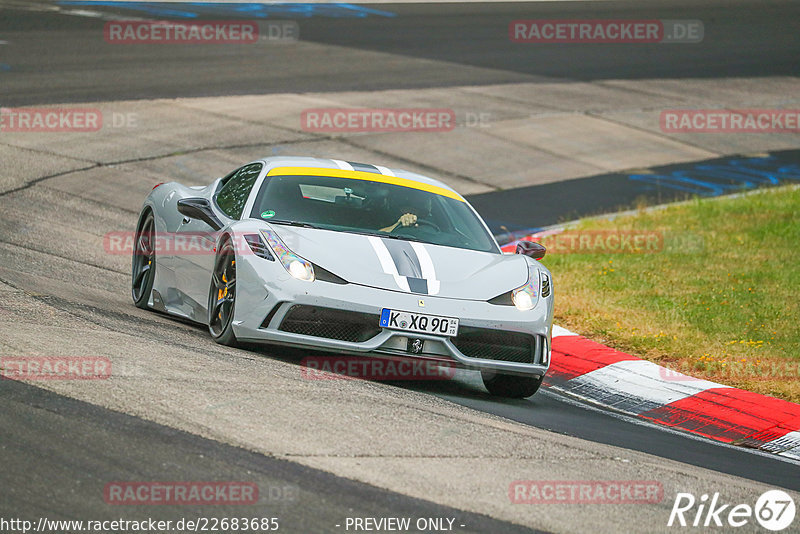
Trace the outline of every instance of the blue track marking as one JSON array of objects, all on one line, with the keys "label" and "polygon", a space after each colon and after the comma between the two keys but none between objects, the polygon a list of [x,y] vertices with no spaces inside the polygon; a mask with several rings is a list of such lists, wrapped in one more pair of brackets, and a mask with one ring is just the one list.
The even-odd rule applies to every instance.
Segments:
[{"label": "blue track marking", "polygon": [[685,168],[664,173],[642,174],[632,174],[627,177],[631,180],[701,196],[715,196],[762,186],[777,185],[784,181],[800,181],[800,164],[782,161],[774,155],[768,155],[764,157],[752,157],[732,158],[720,162],[689,165]]},{"label": "blue track marking", "polygon": [[[634,207],[641,201],[651,204],[662,204],[694,197],[712,197],[783,184],[800,183],[800,150],[783,150],[757,156],[726,156],[702,161],[658,166],[641,173],[611,173],[545,184],[472,195],[465,197],[482,216],[500,243],[510,243],[541,228],[582,217],[616,212]],[[563,206],[570,206],[568,212]]]},{"label": "blue track marking", "polygon": [[159,17],[190,18],[199,18],[205,16],[219,17],[224,16],[256,18],[310,18],[315,16],[333,18],[364,18],[369,16],[394,17],[396,13],[348,3],[327,3],[323,4],[307,3],[241,3],[233,4],[208,2],[187,2],[178,4],[151,2],[123,2],[111,0],[62,0],[56,3],[63,6],[104,7],[124,9]]}]

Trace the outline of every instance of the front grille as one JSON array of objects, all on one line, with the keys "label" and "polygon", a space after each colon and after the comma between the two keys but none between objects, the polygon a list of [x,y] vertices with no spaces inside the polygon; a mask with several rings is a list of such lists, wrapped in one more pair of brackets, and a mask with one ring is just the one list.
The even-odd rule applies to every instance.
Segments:
[{"label": "front grille", "polygon": [[282,331],[305,335],[351,342],[362,342],[371,339],[381,331],[378,315],[305,305],[293,305],[286,314],[279,328]]},{"label": "front grille", "polygon": [[452,341],[459,351],[468,357],[522,363],[540,363],[539,354],[541,350],[541,340],[537,340],[538,336],[514,332],[461,326],[457,337],[452,338]]}]

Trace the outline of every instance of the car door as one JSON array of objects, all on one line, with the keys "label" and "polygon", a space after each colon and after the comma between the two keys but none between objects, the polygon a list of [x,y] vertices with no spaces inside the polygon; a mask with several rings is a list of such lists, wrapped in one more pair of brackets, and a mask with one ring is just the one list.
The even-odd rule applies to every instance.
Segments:
[{"label": "car door", "polygon": [[[185,238],[181,241],[187,245],[176,251],[175,262],[177,276],[181,279],[179,285],[183,290],[187,311],[193,319],[200,321],[206,320],[208,294],[215,255],[214,249],[218,232],[201,220],[185,218],[176,232]],[[215,210],[222,215],[221,219],[224,225],[240,219],[251,190],[263,166],[260,162],[243,166],[226,178],[212,199],[212,204]]]}]

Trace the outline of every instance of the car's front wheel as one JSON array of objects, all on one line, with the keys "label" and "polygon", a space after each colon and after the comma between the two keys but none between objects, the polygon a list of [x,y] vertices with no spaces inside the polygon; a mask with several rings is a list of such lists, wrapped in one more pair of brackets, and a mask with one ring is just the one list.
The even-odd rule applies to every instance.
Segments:
[{"label": "car's front wheel", "polygon": [[539,376],[524,376],[503,374],[492,371],[481,371],[482,379],[485,386],[492,395],[513,398],[526,398],[535,394],[541,385],[543,377]]},{"label": "car's front wheel", "polygon": [[218,249],[214,264],[208,302],[208,319],[209,331],[213,339],[218,343],[229,346],[236,346],[237,342],[232,326],[235,307],[236,285],[236,258],[234,248],[230,238],[224,238]]},{"label": "car's front wheel", "polygon": [[131,294],[135,305],[142,309],[148,309],[149,298],[153,288],[156,264],[155,237],[155,224],[152,212],[148,210],[142,219],[135,235],[132,261]]}]

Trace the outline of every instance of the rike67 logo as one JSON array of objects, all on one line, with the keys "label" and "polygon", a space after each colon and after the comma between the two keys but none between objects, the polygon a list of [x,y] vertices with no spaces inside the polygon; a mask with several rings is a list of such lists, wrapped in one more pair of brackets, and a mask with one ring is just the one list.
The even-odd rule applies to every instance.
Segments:
[{"label": "rike67 logo", "polygon": [[760,526],[771,531],[782,531],[792,525],[796,514],[796,509],[794,501],[790,495],[780,490],[769,490],[762,494],[757,500],[754,506],[744,503],[735,505],[721,502],[719,493],[714,493],[710,500],[707,494],[702,494],[698,500],[691,493],[677,493],[667,526],[694,527],[742,527],[755,519]]}]

